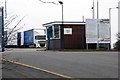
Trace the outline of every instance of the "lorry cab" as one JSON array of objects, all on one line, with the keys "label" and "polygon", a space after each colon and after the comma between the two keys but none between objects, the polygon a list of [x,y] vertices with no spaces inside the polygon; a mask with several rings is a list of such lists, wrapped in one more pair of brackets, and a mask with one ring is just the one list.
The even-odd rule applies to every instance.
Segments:
[{"label": "lorry cab", "polygon": [[34,29],[34,43],[36,48],[43,47],[47,46],[46,45],[46,34],[45,29]]},{"label": "lorry cab", "polygon": [[45,47],[46,45],[46,33],[45,29],[33,29],[25,31],[24,32],[24,46],[27,47]]},{"label": "lorry cab", "polygon": [[35,44],[37,48],[41,47],[45,47],[46,45],[46,35],[42,34],[44,35],[35,35]]}]

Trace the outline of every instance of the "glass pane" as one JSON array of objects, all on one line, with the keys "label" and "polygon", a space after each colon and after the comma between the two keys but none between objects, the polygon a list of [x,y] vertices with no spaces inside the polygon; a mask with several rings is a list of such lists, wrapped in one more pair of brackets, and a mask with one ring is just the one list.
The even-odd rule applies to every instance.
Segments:
[{"label": "glass pane", "polygon": [[54,26],[54,38],[59,38],[59,26],[55,25],[57,26]]},{"label": "glass pane", "polygon": [[46,36],[38,36],[40,35],[34,37],[36,38],[34,39],[39,40],[46,40]]}]

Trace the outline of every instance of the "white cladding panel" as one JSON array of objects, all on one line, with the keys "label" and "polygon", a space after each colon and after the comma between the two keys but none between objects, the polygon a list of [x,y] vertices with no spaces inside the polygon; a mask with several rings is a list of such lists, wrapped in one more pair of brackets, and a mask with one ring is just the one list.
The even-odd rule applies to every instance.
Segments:
[{"label": "white cladding panel", "polygon": [[7,31],[9,35],[11,33],[11,34],[8,38],[7,45],[17,45],[17,32],[10,33],[12,32],[10,31],[13,29]]},{"label": "white cladding panel", "polygon": [[[99,40],[99,43],[110,43],[110,25],[109,21],[102,19],[87,19],[86,22],[86,43],[97,43],[98,41]],[[99,35],[99,39],[98,38]]]},{"label": "white cladding panel", "polygon": [[[17,32],[14,36],[13,38],[12,35],[8,38],[7,46],[8,45],[17,45]],[[12,38],[11,40],[9,39]]]}]

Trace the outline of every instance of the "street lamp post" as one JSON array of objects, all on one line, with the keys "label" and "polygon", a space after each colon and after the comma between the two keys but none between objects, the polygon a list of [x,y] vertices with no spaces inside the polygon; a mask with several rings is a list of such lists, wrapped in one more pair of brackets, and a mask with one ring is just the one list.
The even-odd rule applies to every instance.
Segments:
[{"label": "street lamp post", "polygon": [[112,33],[111,28],[111,10],[114,9],[118,9],[120,7],[112,7],[114,8],[109,8],[109,17],[110,27],[110,31],[109,29],[110,33],[110,50],[111,48],[111,38],[112,40],[111,35],[111,31]]},{"label": "street lamp post", "polygon": [[64,33],[64,22],[63,9],[63,2],[62,1],[58,1],[59,3],[62,7],[62,24],[60,28],[61,28],[61,49],[64,49],[64,45],[63,47],[64,43],[64,35],[63,37]]},{"label": "street lamp post", "polygon": [[[62,50],[64,46],[63,47],[64,41],[64,35],[63,37],[64,33],[64,30],[63,25],[64,27],[63,23],[64,19],[63,12],[63,2],[62,1],[58,1],[59,3],[62,7],[62,23],[60,28],[61,32],[60,35],[61,33],[61,46]],[[45,3],[51,3],[57,5],[59,5],[57,3],[53,2],[45,2],[41,0],[39,0],[40,2]]]},{"label": "street lamp post", "polygon": [[99,1],[97,0],[97,50],[99,50]]},{"label": "street lamp post", "polygon": [[64,18],[63,13],[63,2],[62,1],[58,1],[59,3],[62,7],[62,23],[63,21],[63,16]]},{"label": "street lamp post", "polygon": [[99,24],[100,22],[98,18],[97,21],[97,50],[99,50],[99,45],[100,47],[99,42]]}]

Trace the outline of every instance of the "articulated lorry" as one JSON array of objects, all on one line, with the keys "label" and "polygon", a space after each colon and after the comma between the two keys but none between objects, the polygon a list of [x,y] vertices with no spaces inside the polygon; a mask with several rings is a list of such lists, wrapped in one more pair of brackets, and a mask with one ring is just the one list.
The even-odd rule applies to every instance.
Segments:
[{"label": "articulated lorry", "polygon": [[18,33],[18,46],[29,47],[45,47],[46,45],[46,33],[45,29],[30,29],[32,30],[28,30],[23,32]]}]

